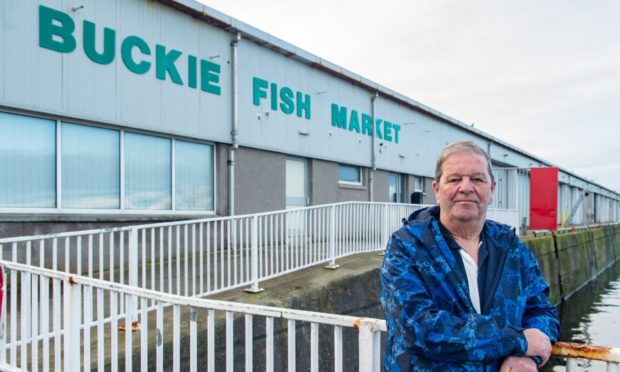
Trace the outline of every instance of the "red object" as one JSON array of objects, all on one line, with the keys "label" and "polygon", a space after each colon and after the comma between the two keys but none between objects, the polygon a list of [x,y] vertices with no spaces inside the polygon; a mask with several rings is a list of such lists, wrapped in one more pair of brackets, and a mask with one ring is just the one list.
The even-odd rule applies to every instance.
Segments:
[{"label": "red object", "polygon": [[530,224],[529,228],[535,230],[540,229],[553,230],[557,229],[558,197],[558,173],[559,169],[554,167],[543,167],[541,168],[531,168],[530,177]]}]

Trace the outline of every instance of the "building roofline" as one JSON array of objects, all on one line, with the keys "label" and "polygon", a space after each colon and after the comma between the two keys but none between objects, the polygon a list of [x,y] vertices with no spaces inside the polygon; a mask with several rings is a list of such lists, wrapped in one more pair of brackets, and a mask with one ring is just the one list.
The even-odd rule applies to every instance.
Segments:
[{"label": "building roofline", "polygon": [[432,116],[448,124],[476,135],[493,144],[497,144],[526,156],[542,164],[559,168],[562,172],[614,194],[620,198],[620,193],[596,183],[526,151],[443,113],[417,101],[326,60],[294,45],[221,12],[195,0],[156,0],[159,2],[231,33],[238,33],[245,39],[250,40],[285,56],[294,59],[363,88],[371,92],[405,105],[413,109]]}]

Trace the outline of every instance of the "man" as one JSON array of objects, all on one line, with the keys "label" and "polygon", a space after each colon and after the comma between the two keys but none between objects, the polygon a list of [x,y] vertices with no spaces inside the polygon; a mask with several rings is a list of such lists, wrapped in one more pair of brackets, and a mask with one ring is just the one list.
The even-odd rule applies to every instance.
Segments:
[{"label": "man", "polygon": [[437,162],[433,186],[438,206],[416,211],[390,239],[381,271],[382,301],[388,328],[385,362],[385,370],[393,371],[534,371],[548,361],[551,351],[551,342],[555,342],[559,331],[556,309],[549,303],[548,287],[533,255],[510,227],[486,219],[486,210],[492,199],[495,183],[488,154],[472,142],[456,142],[446,146],[442,151]]}]

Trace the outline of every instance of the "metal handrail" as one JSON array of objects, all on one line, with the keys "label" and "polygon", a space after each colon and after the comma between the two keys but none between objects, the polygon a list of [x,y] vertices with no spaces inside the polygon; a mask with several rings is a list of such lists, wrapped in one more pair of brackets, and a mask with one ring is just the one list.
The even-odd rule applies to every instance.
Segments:
[{"label": "metal handrail", "polygon": [[[177,285],[170,286],[167,291],[188,295],[206,295],[250,284],[256,290],[260,281],[327,261],[335,268],[335,259],[346,255],[384,248],[389,234],[401,225],[401,218],[424,205],[382,203],[344,202],[325,205],[244,215],[150,224],[0,239],[0,258],[78,274],[154,289],[165,290],[156,286],[157,276],[169,274],[167,279],[184,280],[183,290]],[[186,287],[192,282],[191,293]]]},{"label": "metal handrail", "polygon": [[[135,358],[143,370],[151,368],[161,371],[165,368],[180,369],[186,361],[190,370],[198,370],[198,356],[206,353],[206,369],[215,371],[216,350],[222,348],[225,353],[225,361],[218,368],[233,369],[235,350],[234,315],[245,317],[243,344],[245,368],[254,368],[253,351],[256,346],[265,351],[266,371],[273,371],[275,363],[275,319],[287,325],[287,368],[294,371],[297,355],[296,341],[309,342],[310,371],[318,371],[320,367],[319,326],[333,328],[333,361],[327,362],[334,371],[343,371],[343,328],[357,329],[358,357],[358,369],[364,372],[379,371],[381,362],[380,348],[381,334],[386,332],[386,324],[384,320],[290,309],[181,296],[7,261],[0,261],[7,274],[3,289],[6,293],[8,283],[9,295],[3,303],[0,321],[0,368],[11,370],[49,368],[75,370],[88,366],[102,370],[125,362],[125,368],[130,370]],[[606,361],[608,370],[620,370],[620,349],[616,348],[558,342],[553,346],[552,355],[567,357],[567,372],[577,369],[576,358]],[[265,339],[254,337],[253,322],[256,317],[265,318]],[[164,363],[164,336],[173,339],[166,347],[172,347],[172,367]],[[222,346],[216,347],[216,319],[221,322],[225,333]],[[309,340],[296,337],[298,327],[305,324],[310,327]],[[208,330],[206,348],[198,334],[198,322]],[[136,303],[137,307],[128,306],[123,313],[118,304],[123,297],[127,303]],[[188,350],[189,360],[181,360],[181,348]],[[105,311],[112,314],[112,321],[103,323]],[[182,331],[183,324],[189,324],[189,330]],[[182,322],[181,314],[190,314]],[[133,343],[133,337],[139,338],[140,343]],[[54,288],[49,294],[45,288]]]},{"label": "metal handrail", "polygon": [[577,358],[578,359],[596,360],[606,362],[608,371],[620,371],[620,348],[614,347],[592,345],[563,342],[556,342],[552,348],[552,355],[567,358],[567,363],[566,368],[567,372],[578,370]]},{"label": "metal handrail", "polygon": [[[180,370],[182,363],[188,362],[190,371],[198,370],[198,356],[206,350],[207,370],[216,371],[215,318],[223,322],[225,330],[224,342],[226,370],[233,370],[234,356],[234,314],[245,316],[244,356],[246,369],[254,367],[252,357],[255,343],[253,321],[255,317],[263,317],[266,323],[264,345],[267,371],[274,371],[275,354],[274,341],[275,335],[274,322],[278,319],[287,323],[288,361],[289,370],[294,370],[296,355],[296,322],[310,327],[310,371],[319,371],[319,325],[332,327],[334,338],[333,366],[335,371],[343,371],[343,328],[358,329],[359,371],[378,371],[380,367],[379,334],[386,331],[385,320],[357,317],[181,296],[131,286],[7,261],[0,261],[0,265],[7,271],[7,281],[11,289],[9,298],[3,302],[0,323],[0,368],[19,370],[48,369],[76,371],[83,367],[96,365],[98,370],[115,369],[124,359],[125,369],[132,370],[133,356],[137,356],[142,370],[148,370],[154,364],[157,371],[167,369]],[[167,346],[172,348],[173,359],[171,368],[164,363],[164,341],[166,333],[173,336]],[[198,323],[201,319],[207,331],[207,345],[198,354],[198,344],[204,341],[198,337]],[[181,338],[181,313],[188,314],[189,330],[183,331],[186,338]],[[48,287],[59,288],[48,293],[50,302],[34,300]],[[189,362],[181,359],[181,343],[188,346]],[[122,298],[139,306],[127,306],[124,313],[119,305]],[[133,331],[139,332],[139,347],[133,345]],[[112,313],[112,321],[103,323],[104,313]],[[21,287],[19,299],[15,289]],[[215,316],[223,312],[224,319]],[[195,314],[205,314],[204,319]],[[92,356],[91,349],[97,352]]]}]

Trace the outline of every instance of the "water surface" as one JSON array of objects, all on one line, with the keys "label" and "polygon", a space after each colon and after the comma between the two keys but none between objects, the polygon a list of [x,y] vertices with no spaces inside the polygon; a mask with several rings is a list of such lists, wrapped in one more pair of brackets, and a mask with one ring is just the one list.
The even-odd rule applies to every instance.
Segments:
[{"label": "water surface", "polygon": [[[582,288],[565,302],[559,306],[560,318],[562,327],[559,340],[564,341],[616,347],[620,347],[620,261],[617,262],[595,279]],[[602,362],[590,361],[580,361],[579,365],[583,371],[606,371],[606,364]],[[564,362],[558,358],[553,358],[544,370],[551,371],[565,371]]]}]

